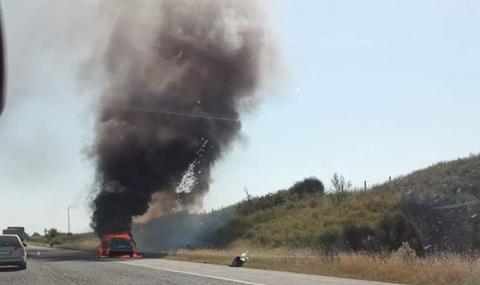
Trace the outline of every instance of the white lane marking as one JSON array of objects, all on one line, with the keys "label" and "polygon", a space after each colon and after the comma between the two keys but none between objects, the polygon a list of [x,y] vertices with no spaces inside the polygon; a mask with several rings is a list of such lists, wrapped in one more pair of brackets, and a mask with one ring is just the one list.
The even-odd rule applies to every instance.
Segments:
[{"label": "white lane marking", "polygon": [[266,284],[250,282],[246,281],[228,278],[211,275],[198,273],[184,271],[168,269],[166,268],[160,268],[155,266],[143,264],[139,264],[131,262],[122,262],[120,263],[132,265],[134,266],[147,268],[176,273],[184,274],[194,276],[207,278],[214,279],[231,282],[248,285],[266,285]]}]

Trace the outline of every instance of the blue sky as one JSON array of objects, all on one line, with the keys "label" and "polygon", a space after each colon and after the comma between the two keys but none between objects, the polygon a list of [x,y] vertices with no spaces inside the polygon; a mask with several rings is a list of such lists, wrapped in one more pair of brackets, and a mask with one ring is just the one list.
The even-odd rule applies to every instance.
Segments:
[{"label": "blue sky", "polygon": [[[307,176],[317,176],[327,184],[333,173],[337,171],[357,185],[377,183],[438,161],[451,159],[479,152],[478,109],[480,105],[480,39],[477,35],[480,27],[480,3],[476,1],[309,1],[264,0],[283,60],[275,88],[262,89],[265,100],[254,112],[244,115],[243,138],[214,167],[211,189],[205,200],[205,209],[212,209],[244,199],[244,186],[251,194],[260,195],[286,187]],[[68,7],[58,0],[40,0],[37,5],[26,0],[18,0],[4,3],[4,12],[7,25],[9,56],[9,98],[6,112],[0,120],[0,188],[2,199],[0,225],[21,224],[31,231],[53,226],[66,231],[66,207],[72,204],[72,224],[74,232],[88,230],[89,215],[88,204],[89,185],[93,177],[92,166],[85,158],[84,149],[91,139],[92,121],[88,96],[78,86],[79,71],[88,52],[91,35],[79,26],[95,20],[86,10],[78,9],[78,21],[62,16]],[[45,34],[38,31],[40,26],[45,27]]]}]

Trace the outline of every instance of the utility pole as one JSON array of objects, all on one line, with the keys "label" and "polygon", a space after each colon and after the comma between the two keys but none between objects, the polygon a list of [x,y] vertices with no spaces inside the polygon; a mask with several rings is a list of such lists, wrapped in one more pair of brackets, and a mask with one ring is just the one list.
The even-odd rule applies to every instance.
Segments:
[{"label": "utility pole", "polygon": [[364,191],[367,191],[367,182],[368,181],[364,180]]},{"label": "utility pole", "polygon": [[70,216],[70,206],[68,206],[67,209],[67,217],[68,225],[68,229],[67,233],[71,233],[71,229]]}]

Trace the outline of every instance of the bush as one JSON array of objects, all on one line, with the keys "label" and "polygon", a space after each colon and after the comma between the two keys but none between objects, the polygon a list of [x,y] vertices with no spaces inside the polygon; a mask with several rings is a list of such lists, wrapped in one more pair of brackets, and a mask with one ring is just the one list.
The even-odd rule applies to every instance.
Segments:
[{"label": "bush", "polygon": [[303,180],[294,184],[289,190],[289,191],[300,194],[300,195],[307,194],[312,194],[317,193],[323,195],[325,191],[324,185],[323,184],[318,178],[314,177],[310,177]]},{"label": "bush", "polygon": [[60,244],[61,243],[60,241],[58,229],[52,228],[47,231],[46,229],[45,232],[45,238],[47,242],[50,246],[51,247],[56,244]]},{"label": "bush", "polygon": [[406,241],[416,251],[417,255],[422,256],[424,255],[424,251],[416,228],[414,224],[401,212],[387,213],[382,219],[379,225],[377,232],[377,236],[382,246],[389,251],[397,251]]},{"label": "bush", "polygon": [[338,233],[334,231],[328,231],[317,238],[317,245],[326,255],[335,254],[338,250],[339,252],[339,242],[340,238]]},{"label": "bush", "polygon": [[417,258],[416,251],[410,247],[408,243],[407,242],[403,242],[401,246],[392,254],[392,259],[397,259],[404,263],[408,264],[412,264]]},{"label": "bush", "polygon": [[63,244],[64,240],[61,236],[56,235],[58,236],[56,236],[48,241],[48,242],[51,248],[52,247],[55,245]]},{"label": "bush", "polygon": [[346,245],[349,250],[355,251],[374,250],[375,246],[375,231],[369,227],[361,225],[359,226],[349,223],[344,226],[343,233],[343,238]]}]

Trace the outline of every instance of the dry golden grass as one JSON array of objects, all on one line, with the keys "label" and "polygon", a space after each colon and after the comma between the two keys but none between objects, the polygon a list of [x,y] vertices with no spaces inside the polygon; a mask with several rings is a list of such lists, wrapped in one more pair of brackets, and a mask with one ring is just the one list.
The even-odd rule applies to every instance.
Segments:
[{"label": "dry golden grass", "polygon": [[77,241],[69,243],[64,243],[59,245],[55,245],[56,248],[68,249],[75,250],[84,250],[88,251],[95,250],[99,243],[99,240],[95,238],[96,239],[91,238],[93,239],[87,239],[79,241]]},{"label": "dry golden grass", "polygon": [[[408,284],[443,285],[480,285],[480,261],[476,258],[451,254],[422,259],[411,255],[410,253],[400,252],[387,256],[363,254],[340,254],[332,256],[324,256],[311,251],[291,251],[278,249],[273,251],[257,250],[249,253],[250,261],[247,267],[266,269],[340,277]],[[173,259],[220,264],[229,264],[235,255],[240,254],[238,250],[181,250],[170,254],[169,258]]]}]

